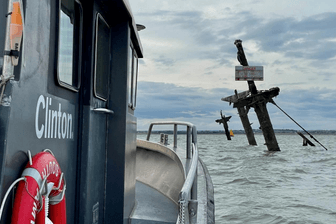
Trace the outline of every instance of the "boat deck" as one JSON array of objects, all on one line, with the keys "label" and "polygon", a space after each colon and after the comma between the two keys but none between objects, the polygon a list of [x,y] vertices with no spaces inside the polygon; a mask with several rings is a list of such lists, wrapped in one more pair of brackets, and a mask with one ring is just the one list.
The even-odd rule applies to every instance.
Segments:
[{"label": "boat deck", "polygon": [[174,202],[161,193],[155,189],[138,181],[136,183],[136,207],[134,211],[133,215],[131,219],[131,224],[138,224],[145,223],[149,224],[160,223],[175,223],[178,215],[178,205]]},{"label": "boat deck", "polygon": [[[139,181],[140,177],[136,183],[136,205],[131,218],[131,224],[154,223],[176,223],[179,210],[177,200],[174,200],[148,184]],[[205,166],[199,158],[197,172],[197,200],[198,204],[197,217],[197,223],[214,223],[214,212],[213,189],[211,179]],[[178,156],[180,161],[183,165],[183,169],[186,171],[191,159],[186,159],[185,150],[182,150],[174,148],[173,150]],[[157,161],[158,163],[162,163],[162,161]],[[165,157],[170,160],[169,156]],[[137,169],[141,169],[141,167],[137,167]],[[150,164],[150,159],[147,158]]]}]

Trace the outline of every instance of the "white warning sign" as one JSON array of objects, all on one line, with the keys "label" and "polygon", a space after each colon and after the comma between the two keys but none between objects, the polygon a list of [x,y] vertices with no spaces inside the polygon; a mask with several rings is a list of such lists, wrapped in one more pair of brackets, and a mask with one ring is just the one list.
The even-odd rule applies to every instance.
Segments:
[{"label": "white warning sign", "polygon": [[235,80],[238,81],[263,81],[263,66],[235,66]]}]

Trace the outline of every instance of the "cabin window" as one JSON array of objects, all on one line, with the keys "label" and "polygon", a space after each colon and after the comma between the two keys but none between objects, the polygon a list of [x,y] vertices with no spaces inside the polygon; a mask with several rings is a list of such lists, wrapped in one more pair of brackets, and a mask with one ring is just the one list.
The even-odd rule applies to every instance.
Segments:
[{"label": "cabin window", "polygon": [[58,73],[60,81],[64,82],[68,84],[73,85],[73,30],[73,25],[69,16],[67,16],[61,9],[60,18],[59,44],[58,61]]},{"label": "cabin window", "polygon": [[108,94],[108,80],[110,72],[110,29],[106,22],[100,14],[98,13],[96,23],[96,33],[95,66],[95,86],[94,90],[95,92],[95,96],[103,100],[107,100]]},{"label": "cabin window", "polygon": [[131,46],[130,45],[129,52],[128,71],[128,87],[127,85],[128,91],[128,97],[129,101],[128,103],[130,108],[135,109],[136,103],[136,95],[137,85],[138,65],[138,59],[135,51],[133,47]]},{"label": "cabin window", "polygon": [[57,78],[60,85],[67,87],[74,90],[78,89],[79,85],[79,69],[78,69],[80,65],[79,60],[79,55],[78,51],[80,44],[79,36],[80,26],[81,7],[78,2],[67,0],[60,1],[59,26],[58,53],[57,74]]},{"label": "cabin window", "polygon": [[128,60],[128,73],[127,77],[128,83],[127,87],[128,97],[128,101],[129,107],[132,107],[132,81],[133,65],[133,50],[132,46],[129,47]]},{"label": "cabin window", "polygon": [[132,92],[132,108],[135,109],[136,105],[136,101],[137,85],[138,69],[138,59],[135,53],[134,52],[133,59],[133,75],[132,79],[133,77]]}]

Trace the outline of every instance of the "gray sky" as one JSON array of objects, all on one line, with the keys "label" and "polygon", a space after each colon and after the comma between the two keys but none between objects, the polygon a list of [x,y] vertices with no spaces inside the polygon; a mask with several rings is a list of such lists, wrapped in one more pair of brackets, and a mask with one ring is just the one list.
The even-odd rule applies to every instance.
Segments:
[{"label": "gray sky", "polygon": [[[149,122],[156,120],[179,120],[193,122],[199,130],[219,130],[224,129],[215,122],[221,109],[226,116],[233,115],[228,126],[233,129],[243,129],[236,110],[226,102],[221,101],[222,97],[232,95],[234,90],[243,91],[248,89],[246,82],[234,81],[234,67],[240,64],[236,58],[236,48],[233,43],[237,39],[242,39],[245,53],[249,64],[264,66],[264,81],[256,82],[257,88],[262,91],[276,86],[280,88],[280,94],[274,101],[296,120],[306,129],[336,129],[336,11],[336,1],[322,0],[279,1],[247,0],[226,1],[220,0],[187,0],[181,1],[129,0],[136,22],[145,25],[146,29],[139,32],[144,50],[144,58],[140,63],[140,67],[136,115],[138,119],[138,130],[146,130]],[[268,108],[274,128],[300,129],[273,105],[269,104]],[[252,108],[249,115],[253,128],[258,129],[259,124]]]}]

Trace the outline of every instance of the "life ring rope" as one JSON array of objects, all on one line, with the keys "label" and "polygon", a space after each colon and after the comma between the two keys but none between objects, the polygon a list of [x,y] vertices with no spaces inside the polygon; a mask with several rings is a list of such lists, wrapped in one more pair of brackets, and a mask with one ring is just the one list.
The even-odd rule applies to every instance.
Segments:
[{"label": "life ring rope", "polygon": [[[20,177],[22,178],[19,178],[12,183],[8,189],[5,195],[1,204],[0,211],[0,222],[1,220],[2,214],[5,203],[7,199],[9,193],[15,185],[19,182],[23,180],[24,182],[25,180],[25,184],[27,184],[28,186],[28,184],[25,177]],[[28,149],[27,154],[29,160],[29,164],[32,165],[32,159],[30,149],[29,151]],[[26,188],[29,195],[31,194],[28,191],[27,186]]]},{"label": "life ring rope", "polygon": [[26,183],[26,179],[25,177],[21,177],[14,181],[8,189],[1,204],[0,211],[0,222],[1,220],[1,219],[3,211],[4,206],[7,198],[9,194],[12,189],[17,183],[21,181],[25,181]]}]

